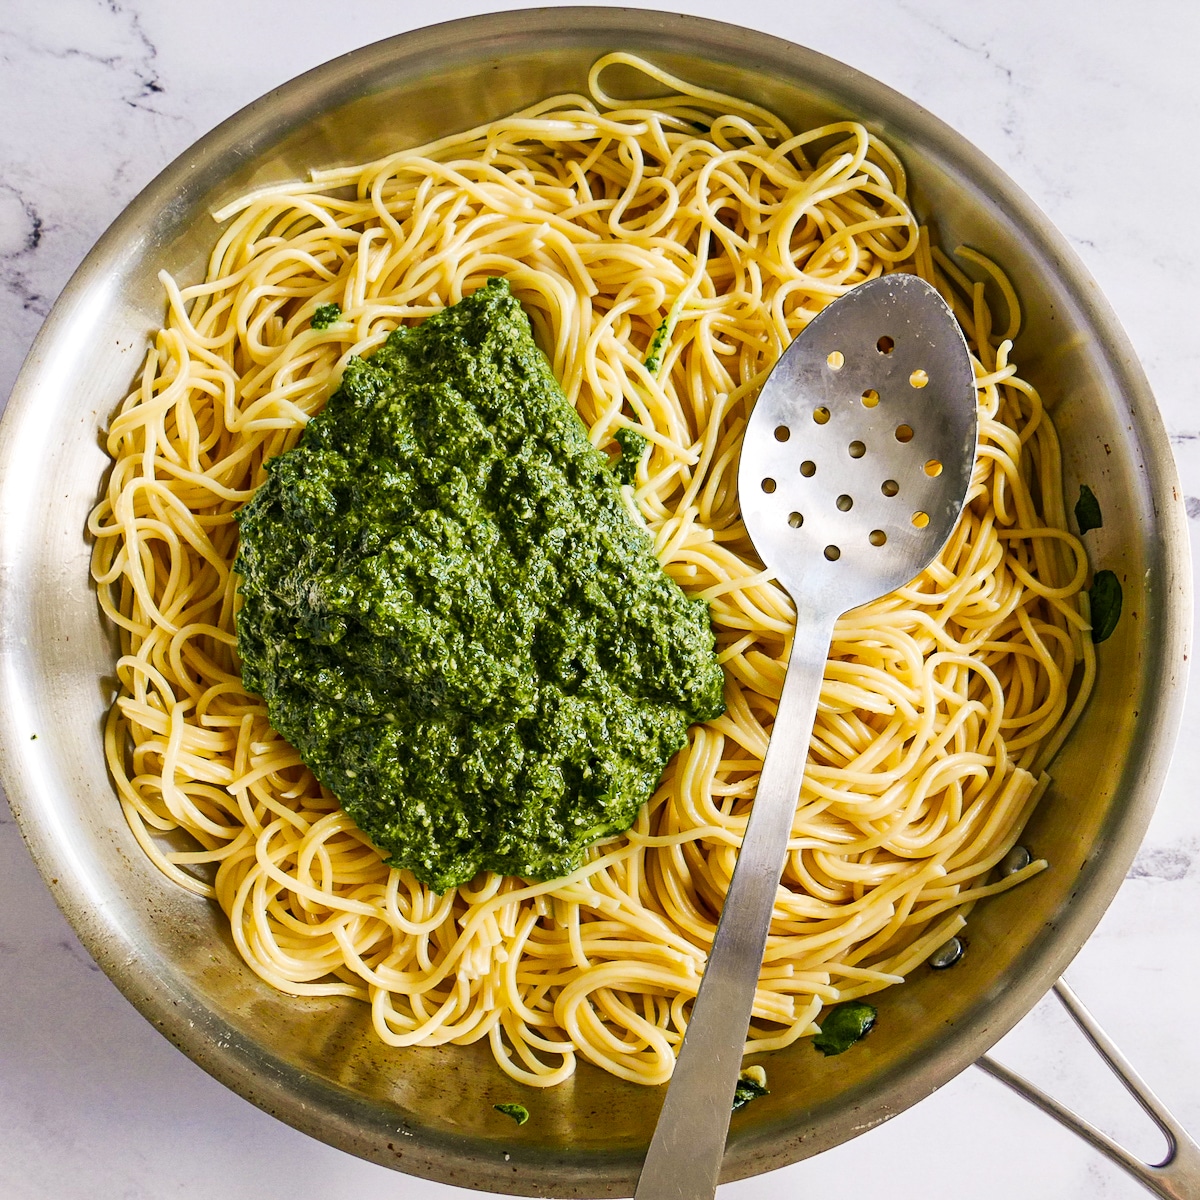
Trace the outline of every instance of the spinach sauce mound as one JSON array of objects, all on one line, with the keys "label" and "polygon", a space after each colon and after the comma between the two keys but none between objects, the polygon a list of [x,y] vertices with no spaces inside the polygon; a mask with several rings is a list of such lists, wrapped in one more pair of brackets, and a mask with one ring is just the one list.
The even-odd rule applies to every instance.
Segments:
[{"label": "spinach sauce mound", "polygon": [[706,603],[689,599],[659,566],[647,534],[629,518],[604,454],[594,448],[531,335],[528,318],[504,281],[494,281],[414,328],[398,328],[373,356],[349,361],[341,384],[294,449],[267,462],[267,479],[240,513],[238,644],[245,685],[264,696],[272,723],[389,859],[438,892],[468,881],[482,869],[540,879],[556,878],[579,866],[590,843],[630,827],[692,723],[723,712],[723,684]]}]

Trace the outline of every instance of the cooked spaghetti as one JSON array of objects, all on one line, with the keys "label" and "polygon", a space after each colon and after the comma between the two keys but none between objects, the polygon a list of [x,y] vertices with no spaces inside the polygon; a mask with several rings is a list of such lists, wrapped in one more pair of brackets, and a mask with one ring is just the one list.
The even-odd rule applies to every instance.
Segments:
[{"label": "cooked spaghetti", "polygon": [[[506,1073],[536,1087],[564,1081],[581,1057],[622,1078],[655,1085],[670,1077],[752,801],[794,632],[794,606],[755,557],[739,518],[735,481],[739,441],[758,388],[789,341],[832,299],[881,272],[912,271],[933,282],[952,305],[974,352],[981,444],[967,509],[941,557],[913,583],[837,622],[746,1049],[766,1052],[817,1031],[821,1007],[893,985],[963,926],[973,903],[1046,867],[1042,861],[990,882],[1047,784],[1044,770],[1086,700],[1094,672],[1081,544],[1066,531],[1057,435],[1036,393],[1008,359],[1021,320],[1017,299],[1000,270],[977,253],[958,251],[979,282],[931,245],[909,208],[902,164],[861,125],[847,120],[798,134],[763,108],[691,85],[623,53],[595,63],[586,95],[566,95],[418,149],[256,193],[214,215],[224,225],[203,283],[183,288],[163,274],[169,312],[136,385],[108,429],[112,476],[90,523],[100,604],[122,633],[118,694],[106,727],[106,753],[130,827],[152,861],[175,882],[220,904],[243,958],[264,980],[291,994],[357,997],[370,1003],[377,1035],[394,1046],[488,1041]],[[235,652],[235,513],[264,478],[263,461],[294,445],[353,355],[370,354],[399,323],[417,323],[496,276],[507,277],[562,385],[600,449],[631,426],[650,441],[626,495],[665,568],[689,594],[708,599],[726,680],[727,714],[694,728],[630,831],[592,848],[586,865],[563,879],[536,883],[488,874],[439,896],[387,864],[269,724],[264,702],[244,689]],[[608,97],[600,78],[615,63],[641,71],[663,94],[631,103]],[[985,290],[1002,296],[1006,327],[995,332]]]}]

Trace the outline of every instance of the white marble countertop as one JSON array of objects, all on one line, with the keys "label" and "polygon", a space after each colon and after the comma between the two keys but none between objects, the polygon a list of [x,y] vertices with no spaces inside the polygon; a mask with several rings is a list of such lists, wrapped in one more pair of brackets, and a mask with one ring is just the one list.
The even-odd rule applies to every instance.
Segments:
[{"label": "white marble countertop", "polygon": [[[902,91],[967,136],[1016,180],[1068,237],[1121,317],[1150,377],[1177,455],[1190,516],[1200,519],[1200,248],[1191,223],[1200,189],[1200,84],[1193,55],[1200,42],[1200,6],[1193,0],[1016,0],[986,5],[965,0],[843,0],[824,6],[787,0],[676,0],[666,7],[749,24],[839,58]],[[455,0],[424,6],[402,0],[203,0],[46,0],[0,6],[0,397],[6,397],[29,344],[69,275],[110,220],[165,164],[220,120],[275,85],[341,52],[421,24],[511,6]],[[54,906],[4,805],[0,808],[0,1194],[13,1200],[288,1197],[292,1200],[447,1200],[466,1194],[362,1162],[295,1132],[221,1087],[160,1037],[101,974]],[[1152,1085],[1193,1131],[1200,1131],[1200,1039],[1192,1007],[1200,987],[1200,699],[1193,691],[1175,760],[1145,844],[1107,916],[1070,970],[1072,982]],[[970,1070],[917,1107],[857,1140],[808,1162],[723,1188],[725,1200],[838,1195],[896,1200],[1102,1200],[1146,1194],[1108,1162],[978,1071]],[[1149,1157],[1159,1143],[1051,1000],[1036,1009],[996,1051]]]}]

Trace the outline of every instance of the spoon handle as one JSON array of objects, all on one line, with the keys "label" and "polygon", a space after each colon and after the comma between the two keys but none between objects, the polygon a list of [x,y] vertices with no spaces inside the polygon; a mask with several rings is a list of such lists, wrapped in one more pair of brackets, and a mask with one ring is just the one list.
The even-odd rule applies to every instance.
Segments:
[{"label": "spoon handle", "polygon": [[798,624],[776,717],[753,806],[697,998],[635,1194],[635,1200],[705,1200],[715,1194],[731,1113],[731,1108],[773,908],[801,784],[834,621],[827,617]]}]

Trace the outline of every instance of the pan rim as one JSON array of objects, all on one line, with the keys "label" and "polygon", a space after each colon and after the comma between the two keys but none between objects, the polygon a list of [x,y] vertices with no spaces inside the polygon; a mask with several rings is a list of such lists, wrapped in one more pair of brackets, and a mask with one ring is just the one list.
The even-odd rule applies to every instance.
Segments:
[{"label": "pan rim", "polygon": [[[1147,461],[1147,487],[1157,499],[1175,495],[1177,503],[1162,504],[1155,535],[1166,570],[1158,591],[1163,639],[1147,647],[1147,673],[1165,682],[1141,728],[1120,786],[1127,802],[1102,859],[1080,884],[1079,897],[1016,983],[955,1030],[933,1057],[881,1081],[893,1094],[887,1115],[893,1115],[952,1078],[1008,1031],[1049,988],[1095,927],[1121,883],[1145,832],[1170,759],[1185,700],[1182,675],[1192,639],[1190,553],[1177,477],[1164,426],[1131,344],[1093,281],[1063,236],[1003,172],[961,136],[899,93],[840,62],[772,36],[703,18],[641,10],[580,7],[518,10],[457,20],[398,35],[332,60],[275,89],[224,121],[167,166],[125,209],[84,260],[53,307],[19,375],[0,429],[0,515],[21,514],[14,462],[22,451],[21,432],[33,422],[54,347],[70,328],[72,318],[119,263],[139,246],[144,230],[207,165],[247,152],[268,127],[274,140],[403,62],[416,63],[481,44],[497,48],[534,32],[544,43],[597,35],[674,38],[689,51],[725,60],[741,55],[762,73],[805,78],[853,93],[860,104],[896,127],[913,129],[960,172],[973,177],[1031,238],[1038,255],[1055,264],[1097,333],[1099,348],[1139,424],[1134,429]],[[69,857],[49,834],[37,800],[41,779],[14,704],[0,705],[0,769],[18,824],[58,905],[95,958],[137,1009],[191,1058],[236,1092],[306,1132],[375,1161],[385,1161],[362,1131],[374,1118],[352,1111],[331,1130],[321,1114],[321,1087],[280,1073],[255,1046],[232,1044],[219,1054],[202,1013],[158,979],[151,965],[135,959],[70,871]],[[510,1190],[519,1182],[532,1193],[628,1194],[628,1164],[623,1157],[578,1178],[569,1164],[547,1162],[538,1177],[521,1180],[449,1140],[433,1138],[404,1158],[402,1170],[462,1186]],[[0,519],[0,696],[13,698],[20,678],[10,576],[19,558],[13,539],[18,522]],[[724,1180],[778,1167],[845,1139],[780,1140],[775,1134],[770,1147],[750,1138],[727,1157]],[[842,1125],[862,1127],[886,1118],[847,1111]],[[449,1177],[447,1160],[460,1165]]]}]

